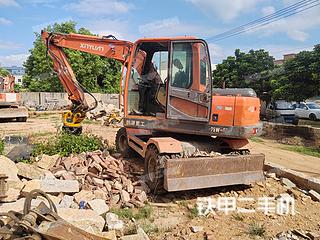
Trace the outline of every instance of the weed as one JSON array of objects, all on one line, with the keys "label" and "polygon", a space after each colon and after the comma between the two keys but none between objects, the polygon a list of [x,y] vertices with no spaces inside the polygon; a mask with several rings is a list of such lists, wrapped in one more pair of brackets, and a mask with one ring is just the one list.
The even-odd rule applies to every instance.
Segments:
[{"label": "weed", "polygon": [[2,155],[4,151],[4,140],[2,139],[0,139],[0,155]]},{"label": "weed", "polygon": [[252,223],[249,225],[248,234],[251,235],[253,237],[257,236],[262,237],[265,235],[266,231],[264,227],[264,225],[261,225],[257,223]]},{"label": "weed", "polygon": [[138,213],[134,215],[134,218],[138,220],[141,219],[149,219],[152,213],[152,207],[150,205],[146,204],[144,207],[139,209]]},{"label": "weed", "polygon": [[249,139],[253,142],[260,143],[264,142],[263,139],[262,139],[259,137],[253,137]]},{"label": "weed", "polygon": [[98,121],[95,121],[91,119],[85,119],[83,122],[83,124],[94,124],[99,125],[102,124]]},{"label": "weed", "polygon": [[75,154],[83,152],[98,150],[103,148],[103,143],[101,139],[97,137],[83,134],[78,136],[64,133],[59,133],[57,136],[44,143],[37,143],[34,148],[32,152],[32,156],[37,156],[42,154],[53,155],[58,154],[61,156],[68,156],[71,154]]},{"label": "weed", "polygon": [[123,208],[121,209],[111,209],[110,212],[114,213],[120,217],[118,218],[125,219],[132,219],[134,216],[133,210],[130,208]]},{"label": "weed", "polygon": [[138,211],[136,212],[132,211],[134,210],[129,208],[117,209],[111,209],[110,211],[114,213],[120,217],[118,218],[125,219],[130,219],[134,218],[136,220],[145,219],[149,219],[151,216],[152,212],[152,208],[150,205],[146,204],[143,208],[138,209]]},{"label": "weed", "polygon": [[237,221],[243,221],[244,220],[244,216],[242,214],[236,213],[232,215],[232,218]]},{"label": "weed", "polygon": [[320,148],[311,147],[297,146],[287,146],[289,147],[285,147],[284,149],[295,152],[301,153],[307,155],[313,156],[316,157],[320,157]]},{"label": "weed", "polygon": [[143,229],[146,234],[156,233],[160,232],[159,231],[158,227],[153,224],[147,223],[143,223],[145,224],[141,224],[141,228]]},{"label": "weed", "polygon": [[195,205],[190,211],[188,214],[188,216],[191,220],[192,219],[197,217],[199,212],[198,211],[197,207]]}]

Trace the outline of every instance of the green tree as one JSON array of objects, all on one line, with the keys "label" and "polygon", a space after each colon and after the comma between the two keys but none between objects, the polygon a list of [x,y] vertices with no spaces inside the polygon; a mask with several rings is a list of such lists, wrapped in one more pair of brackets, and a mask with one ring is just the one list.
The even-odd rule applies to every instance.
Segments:
[{"label": "green tree", "polygon": [[0,68],[0,76],[6,77],[7,76],[10,74],[7,70],[1,67]]},{"label": "green tree", "polygon": [[320,45],[316,45],[313,51],[303,51],[297,54],[296,57],[285,62],[283,67],[285,72],[277,78],[271,80],[271,85],[273,92],[272,97],[275,99],[284,99],[290,101],[303,101],[311,97],[319,95],[320,91]]},{"label": "green tree", "polygon": [[[121,71],[121,64],[112,59],[109,59],[83,52],[67,49],[65,49],[67,56],[78,81],[80,83],[90,92],[114,93],[118,92],[118,88]],[[45,91],[52,92],[64,90],[57,76],[52,70],[53,63],[50,58],[47,57],[45,44],[43,42],[39,33],[35,33],[36,38],[33,44],[33,48],[30,51],[30,55],[24,64],[26,71],[23,81],[24,87],[31,91]],[[88,35],[92,35],[89,30],[84,28],[76,29],[76,23],[71,21],[59,24],[55,24],[46,28],[46,30],[50,32],[69,33],[76,33]]]},{"label": "green tree", "polygon": [[224,83],[228,88],[252,88],[256,91],[259,96],[262,96],[265,91],[270,91],[269,76],[269,72],[274,69],[274,58],[270,56],[268,52],[262,49],[258,50],[251,50],[247,53],[242,52],[236,48],[234,56],[230,56],[226,59],[220,64],[218,64],[216,70],[213,71],[214,83],[214,87],[222,87]]}]

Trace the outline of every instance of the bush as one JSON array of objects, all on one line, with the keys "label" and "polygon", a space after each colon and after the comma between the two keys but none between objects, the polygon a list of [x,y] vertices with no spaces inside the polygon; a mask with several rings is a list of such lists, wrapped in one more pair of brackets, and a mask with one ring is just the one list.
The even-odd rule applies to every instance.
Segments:
[{"label": "bush", "polygon": [[4,151],[4,142],[1,138],[0,140],[0,155],[2,155]]},{"label": "bush", "polygon": [[54,138],[44,143],[37,143],[34,148],[32,152],[32,156],[37,156],[42,154],[53,155],[58,154],[65,157],[71,154],[75,154],[102,149],[103,147],[103,143],[101,139],[95,136],[87,135],[83,134],[78,136],[79,135],[73,135],[64,133],[60,133]]}]

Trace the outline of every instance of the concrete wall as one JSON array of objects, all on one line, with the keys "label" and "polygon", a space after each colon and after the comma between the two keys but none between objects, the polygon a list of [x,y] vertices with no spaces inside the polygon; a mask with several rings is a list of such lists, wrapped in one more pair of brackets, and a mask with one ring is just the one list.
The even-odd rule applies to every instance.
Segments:
[{"label": "concrete wall", "polygon": [[320,147],[320,128],[318,128],[307,126],[299,126],[283,124],[264,122],[263,132],[263,136],[273,139],[278,140],[285,138],[295,137],[299,137],[303,140],[303,144],[306,146],[316,146]]},{"label": "concrete wall", "polygon": [[[22,104],[28,107],[39,109],[52,110],[63,108],[71,104],[66,93],[52,92],[22,92],[21,95]],[[100,102],[107,104],[113,104],[118,107],[119,105],[119,94],[107,94],[93,93],[94,97]],[[93,98],[89,94],[85,94],[86,99],[89,105],[93,104],[94,102]]]}]

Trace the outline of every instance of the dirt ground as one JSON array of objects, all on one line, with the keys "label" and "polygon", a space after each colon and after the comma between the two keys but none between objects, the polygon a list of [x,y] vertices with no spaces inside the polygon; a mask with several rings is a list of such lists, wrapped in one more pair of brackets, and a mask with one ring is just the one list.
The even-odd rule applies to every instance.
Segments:
[{"label": "dirt ground", "polygon": [[[288,230],[301,229],[320,233],[320,202],[315,202],[301,190],[287,190],[279,181],[268,177],[266,182],[257,184],[250,187],[238,186],[172,193],[149,196],[152,208],[152,215],[147,219],[139,220],[138,224],[141,224],[150,229],[148,233],[151,239],[222,239],[271,239],[277,234]],[[264,153],[268,162],[279,164],[315,177],[320,177],[320,169],[319,158],[309,156],[289,151],[283,149],[284,145],[270,140],[263,139],[259,142],[251,141],[252,153]],[[0,123],[0,135],[11,135],[28,136],[31,140],[48,139],[51,135],[56,133],[61,126],[61,118],[59,114],[49,115],[43,115],[31,118],[25,123]],[[204,217],[196,216],[194,212],[198,197],[216,199],[230,197],[235,197],[237,201],[237,208],[227,214],[223,212],[215,210],[215,214]],[[278,195],[288,193],[294,196],[294,215],[289,215],[266,214],[258,210],[259,203],[262,198],[271,197],[275,202]],[[114,144],[114,139],[118,128],[102,127],[99,123],[87,121],[84,125],[84,132],[95,134],[107,140],[110,144]],[[238,213],[239,207],[256,210],[252,213]],[[191,231],[191,227],[200,226],[200,231],[195,233]],[[250,202],[245,204],[240,200],[244,198],[252,198]],[[256,234],[259,230],[265,232],[261,237]],[[124,219],[129,223],[134,224],[128,219]]]},{"label": "dirt ground", "polygon": [[[251,152],[256,153],[264,153],[266,156],[266,161],[278,164],[291,169],[302,172],[308,175],[315,177],[320,178],[320,169],[319,158],[306,155],[282,149],[287,145],[277,143],[276,141],[266,139],[262,139],[261,142],[250,141],[251,147]],[[28,136],[32,138],[46,138],[48,134],[55,134],[61,127],[61,114],[56,114],[50,115],[42,114],[35,117],[29,118],[26,123],[11,122],[7,123],[0,123],[0,135],[11,135]],[[110,144],[114,144],[115,135],[118,129],[117,128],[101,126],[100,122],[92,122],[85,121],[84,128],[84,132],[95,134],[107,140]]]}]

